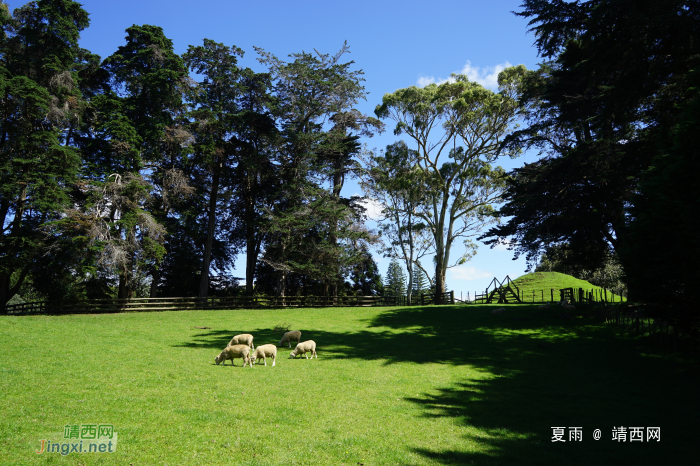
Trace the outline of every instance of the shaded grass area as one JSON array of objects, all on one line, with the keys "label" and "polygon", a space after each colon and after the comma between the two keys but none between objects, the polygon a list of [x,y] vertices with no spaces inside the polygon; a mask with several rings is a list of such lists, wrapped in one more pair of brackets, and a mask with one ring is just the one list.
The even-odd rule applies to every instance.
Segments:
[{"label": "shaded grass area", "polygon": [[[697,464],[691,448],[699,405],[695,392],[698,365],[647,345],[643,340],[623,337],[593,318],[558,319],[556,311],[539,312],[534,305],[509,306],[503,315],[490,315],[491,305],[396,308],[165,312],[88,316],[0,317],[0,464],[350,464],[598,464],[655,464],[672,459],[674,464]],[[289,348],[278,348],[278,366],[248,368],[215,366],[212,359],[236,333],[253,333],[256,345],[278,342],[282,334],[271,329],[284,321],[318,343],[319,360],[287,359]],[[64,424],[113,423],[120,438],[114,454],[36,455],[40,438],[61,438]],[[661,426],[661,442],[612,442],[612,428]],[[552,426],[582,427],[583,442],[551,443]],[[591,433],[599,427],[604,437],[596,442]]]}]

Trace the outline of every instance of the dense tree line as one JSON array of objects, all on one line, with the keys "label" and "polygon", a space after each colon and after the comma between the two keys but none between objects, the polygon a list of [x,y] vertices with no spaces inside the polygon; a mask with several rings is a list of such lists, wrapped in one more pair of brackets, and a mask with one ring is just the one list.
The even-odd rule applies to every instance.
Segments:
[{"label": "dense tree line", "polygon": [[[19,293],[30,299],[52,299],[184,295],[206,296],[211,293],[261,292],[279,295],[300,293],[307,294],[377,293],[383,284],[368,249],[378,238],[364,227],[364,210],[357,199],[340,196],[345,179],[356,172],[360,138],[384,129],[380,121],[362,114],[354,107],[365,95],[361,71],[346,60],[347,44],[335,55],[300,53],[285,61],[264,50],[256,49],[267,71],[258,73],[239,65],[243,50],[207,39],[178,56],[161,27],[146,25],[128,27],[124,44],[104,60],[77,45],[80,33],[90,25],[87,11],[71,0],[36,0],[12,11],[0,3],[0,88],[2,92],[0,130],[0,306]],[[247,256],[245,289],[236,290],[237,279],[229,275],[237,254],[245,250]]]},{"label": "dense tree line", "polygon": [[687,0],[597,0],[565,1],[525,0],[517,15],[528,18],[543,64],[524,78],[521,102],[527,109],[527,127],[508,137],[504,148],[533,148],[541,151],[541,159],[513,171],[505,195],[506,204],[499,213],[510,220],[491,229],[484,238],[493,245],[509,240],[517,255],[525,254],[533,265],[542,252],[565,249],[568,262],[586,270],[598,270],[612,257],[620,258],[631,299],[668,304],[679,320],[692,316],[692,300],[699,278],[696,265],[700,256],[700,247],[692,239],[700,218],[700,206],[693,182],[698,172],[697,92],[700,57],[700,2]]}]

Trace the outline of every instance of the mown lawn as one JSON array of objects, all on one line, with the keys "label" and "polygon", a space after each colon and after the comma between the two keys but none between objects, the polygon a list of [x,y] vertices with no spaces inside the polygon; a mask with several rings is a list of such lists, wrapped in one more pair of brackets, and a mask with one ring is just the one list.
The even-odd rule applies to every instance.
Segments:
[{"label": "mown lawn", "polygon": [[[513,305],[502,316],[488,313],[496,306],[433,306],[400,308],[198,311],[72,316],[0,317],[0,465],[62,464],[77,465],[401,465],[446,464],[591,465],[698,464],[697,452],[693,449],[698,412],[698,364],[664,352],[642,340],[622,336],[593,317],[559,320],[556,310],[541,312],[531,305]],[[256,344],[276,343],[282,335],[270,329],[284,322],[303,332],[302,340],[313,339],[318,343],[318,360],[286,359],[290,350],[280,348],[278,366],[235,367],[214,365],[213,359],[235,333],[253,333]],[[64,425],[112,424],[119,437],[115,453],[36,453],[41,439],[62,442]],[[661,427],[661,442],[613,442],[613,427]],[[569,427],[582,427],[582,442],[568,442]],[[553,427],[564,427],[566,442],[552,442]],[[596,427],[603,432],[600,441],[592,438]]]}]

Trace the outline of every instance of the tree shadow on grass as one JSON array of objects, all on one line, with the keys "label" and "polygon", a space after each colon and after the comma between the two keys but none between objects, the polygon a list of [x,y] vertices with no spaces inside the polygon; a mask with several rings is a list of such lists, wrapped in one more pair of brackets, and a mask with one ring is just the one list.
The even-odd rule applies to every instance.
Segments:
[{"label": "tree shadow on grass", "polygon": [[[589,465],[622,464],[660,464],[672,457],[675,464],[696,464],[692,431],[700,407],[694,390],[700,380],[697,374],[697,363],[663,357],[647,358],[632,340],[616,337],[613,329],[606,328],[593,318],[560,319],[555,311],[538,314],[535,307],[512,307],[502,316],[489,315],[489,308],[472,310],[478,314],[461,318],[454,309],[398,310],[381,314],[370,322],[371,326],[380,327],[422,329],[423,334],[434,336],[434,356],[446,358],[438,340],[461,341],[450,361],[487,370],[495,377],[476,380],[464,380],[448,387],[440,387],[407,400],[422,407],[425,418],[450,417],[464,430],[464,444],[450,449],[413,449],[415,453],[440,464],[456,465],[473,464],[562,464]],[[612,429],[619,426],[661,427],[664,442],[632,442],[628,433],[626,442],[612,441]],[[582,441],[572,442],[569,438],[570,427],[581,427]],[[554,427],[563,427],[565,442],[552,442]],[[596,442],[593,437],[594,428],[602,430],[602,439]],[[458,340],[459,335],[469,336],[466,340]]]},{"label": "tree shadow on grass", "polygon": [[216,329],[209,330],[200,332],[192,336],[192,340],[181,344],[173,345],[174,347],[193,348],[204,348],[221,350],[225,348],[234,336],[239,334],[250,333],[254,336],[254,347],[265,344],[278,343],[282,336],[277,332],[271,329],[240,330]]},{"label": "tree shadow on grass", "polygon": [[[692,434],[699,409],[694,390],[700,379],[687,362],[645,357],[632,342],[617,337],[593,318],[560,319],[556,310],[538,312],[535,306],[512,306],[502,315],[491,315],[489,306],[428,306],[388,310],[365,322],[366,328],[351,332],[330,332],[318,329],[302,329],[304,339],[316,340],[320,359],[353,358],[382,361],[385,365],[407,362],[422,364],[431,363],[471,366],[488,376],[473,380],[465,379],[406,400],[421,406],[424,417],[449,417],[464,430],[464,443],[449,449],[413,449],[415,453],[440,464],[573,464],[577,465],[634,464],[657,464],[674,457],[674,464],[694,464]],[[663,442],[612,442],[612,429],[618,426],[661,427]],[[179,346],[222,349],[236,332],[213,330],[194,335],[195,340]],[[269,329],[254,329],[256,344],[279,341],[280,334]],[[569,438],[570,427],[581,427],[582,442],[572,442]],[[553,427],[564,427],[564,442],[552,442]],[[593,429],[602,430],[602,440],[593,440]]]}]

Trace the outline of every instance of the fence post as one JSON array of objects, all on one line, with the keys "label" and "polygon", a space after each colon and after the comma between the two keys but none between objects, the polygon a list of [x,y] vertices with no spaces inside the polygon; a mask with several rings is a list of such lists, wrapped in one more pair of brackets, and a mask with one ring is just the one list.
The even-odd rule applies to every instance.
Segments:
[{"label": "fence post", "polygon": [[454,291],[453,289],[450,293],[451,293],[451,304],[453,305],[455,304]]}]

